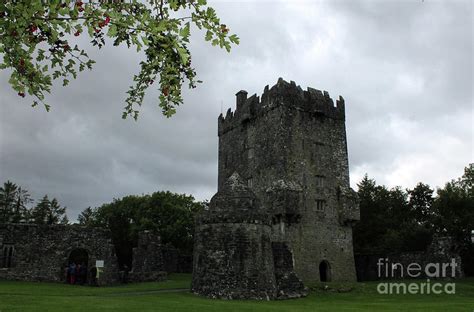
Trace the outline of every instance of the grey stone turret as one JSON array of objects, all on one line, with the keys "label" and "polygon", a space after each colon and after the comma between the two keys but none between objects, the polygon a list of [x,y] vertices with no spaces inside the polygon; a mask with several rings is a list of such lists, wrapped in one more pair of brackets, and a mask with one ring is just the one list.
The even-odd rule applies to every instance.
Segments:
[{"label": "grey stone turret", "polygon": [[197,219],[194,248],[192,292],[212,298],[239,299],[260,299],[267,300],[276,298],[277,292],[274,270],[271,241],[271,228],[268,214],[264,213],[254,193],[244,184],[239,175],[235,173],[230,176],[219,192],[211,199],[209,210],[203,212]]}]

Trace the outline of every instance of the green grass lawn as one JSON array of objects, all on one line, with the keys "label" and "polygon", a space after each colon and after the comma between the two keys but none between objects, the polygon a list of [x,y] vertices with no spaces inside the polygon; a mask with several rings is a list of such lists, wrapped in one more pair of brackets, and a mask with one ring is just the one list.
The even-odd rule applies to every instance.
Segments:
[{"label": "green grass lawn", "polygon": [[[439,295],[381,295],[376,292],[377,282],[364,283],[342,284],[332,283],[311,285],[312,290],[309,296],[302,299],[278,301],[231,301],[206,299],[192,294],[187,291],[178,291],[183,288],[189,288],[190,280],[190,274],[172,274],[167,282],[155,283],[146,283],[109,287],[102,287],[98,288],[49,283],[43,283],[0,281],[0,312],[15,311],[198,311],[202,312],[209,311],[463,311],[474,312],[474,279],[467,279],[456,281],[456,294],[452,295],[443,294]],[[350,292],[337,292],[338,289],[346,291],[352,288]],[[324,290],[324,285],[328,285],[329,289]]]}]

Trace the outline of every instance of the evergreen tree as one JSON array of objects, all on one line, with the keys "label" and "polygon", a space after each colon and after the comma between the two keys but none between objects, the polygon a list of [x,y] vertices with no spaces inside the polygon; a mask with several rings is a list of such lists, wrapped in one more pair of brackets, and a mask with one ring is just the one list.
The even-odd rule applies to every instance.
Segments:
[{"label": "evergreen tree", "polygon": [[68,223],[68,219],[66,213],[66,207],[61,207],[58,202],[56,198],[53,198],[50,203],[50,208],[49,213],[47,217],[47,224],[66,224]]},{"label": "evergreen tree", "polygon": [[97,208],[93,209],[90,207],[89,207],[85,209],[78,215],[78,222],[80,225],[91,226],[95,226],[97,222],[96,221],[97,217],[96,216],[97,212]]},{"label": "evergreen tree", "polygon": [[56,198],[50,200],[46,194],[37,205],[32,209],[31,214],[31,222],[38,224],[49,224],[47,225],[56,224],[68,224],[68,219],[66,213],[66,207],[61,207]]},{"label": "evergreen tree", "polygon": [[414,189],[408,191],[409,197],[409,204],[414,218],[418,223],[423,224],[430,225],[434,216],[433,206],[434,198],[433,194],[434,190],[429,187],[429,185],[419,182]]},{"label": "evergreen tree", "polygon": [[33,201],[30,196],[29,192],[21,187],[18,187],[15,200],[13,214],[12,222],[16,223],[21,222],[29,222],[29,211],[28,204],[32,203]]},{"label": "evergreen tree", "polygon": [[15,219],[13,215],[14,211],[15,201],[16,195],[17,197],[18,186],[11,181],[7,181],[0,189],[0,223],[12,222]]},{"label": "evergreen tree", "polygon": [[48,215],[49,215],[51,203],[47,195],[45,195],[31,211],[30,216],[31,214],[31,222],[32,222],[36,224],[46,224],[48,220]]}]

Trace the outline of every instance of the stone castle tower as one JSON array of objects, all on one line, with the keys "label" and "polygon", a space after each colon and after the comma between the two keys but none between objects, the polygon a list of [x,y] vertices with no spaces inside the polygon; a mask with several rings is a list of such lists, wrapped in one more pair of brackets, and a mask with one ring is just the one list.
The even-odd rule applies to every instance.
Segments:
[{"label": "stone castle tower", "polygon": [[238,91],[235,111],[228,110],[226,116],[219,116],[218,123],[219,147],[218,190],[222,189],[226,181],[236,172],[256,195],[271,218],[271,240],[276,243],[284,242],[292,252],[295,272],[305,281],[352,281],[356,280],[352,241],[352,224],[359,219],[359,212],[357,196],[350,186],[345,124],[345,112],[344,99],[340,96],[335,105],[328,93],[311,88],[304,91],[292,81],[289,83],[280,78],[275,86],[270,88],[266,86],[261,98],[254,95],[247,99],[247,91]]}]

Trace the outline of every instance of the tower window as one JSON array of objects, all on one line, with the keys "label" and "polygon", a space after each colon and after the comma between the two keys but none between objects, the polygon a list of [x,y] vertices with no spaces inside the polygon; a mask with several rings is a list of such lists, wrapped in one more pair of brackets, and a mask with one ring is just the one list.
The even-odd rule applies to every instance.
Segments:
[{"label": "tower window", "polygon": [[248,187],[252,188],[253,186],[253,178],[251,177],[247,179],[247,183]]},{"label": "tower window", "polygon": [[316,200],[316,211],[321,212],[323,212],[325,209],[326,201],[324,200]]},{"label": "tower window", "polygon": [[316,176],[316,187],[323,187],[324,185],[324,181],[325,177],[323,176],[318,176],[320,175]]}]

